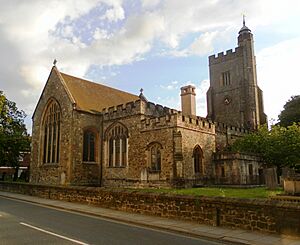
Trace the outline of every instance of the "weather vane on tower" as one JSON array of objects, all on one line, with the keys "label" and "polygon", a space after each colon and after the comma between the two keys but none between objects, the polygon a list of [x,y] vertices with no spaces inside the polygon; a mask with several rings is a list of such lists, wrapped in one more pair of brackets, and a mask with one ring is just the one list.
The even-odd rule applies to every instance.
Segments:
[{"label": "weather vane on tower", "polygon": [[245,26],[245,17],[246,17],[245,13],[242,14],[243,18],[243,26]]}]

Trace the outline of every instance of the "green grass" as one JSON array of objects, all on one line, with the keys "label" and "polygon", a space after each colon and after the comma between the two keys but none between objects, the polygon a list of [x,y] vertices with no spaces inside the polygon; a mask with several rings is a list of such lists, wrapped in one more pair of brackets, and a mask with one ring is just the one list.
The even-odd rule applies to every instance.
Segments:
[{"label": "green grass", "polygon": [[253,188],[226,188],[208,187],[205,187],[201,188],[178,189],[139,189],[137,190],[142,192],[159,193],[165,193],[181,195],[205,196],[225,197],[242,198],[267,198],[271,196],[273,196],[277,194],[283,193],[283,190],[279,188],[275,190],[269,190],[263,187]]}]

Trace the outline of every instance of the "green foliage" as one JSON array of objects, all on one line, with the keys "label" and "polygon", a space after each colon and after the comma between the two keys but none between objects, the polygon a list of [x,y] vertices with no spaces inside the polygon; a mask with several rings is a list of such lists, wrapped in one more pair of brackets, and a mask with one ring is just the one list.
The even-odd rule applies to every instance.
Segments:
[{"label": "green foliage", "polygon": [[296,95],[298,96],[292,96],[290,100],[284,105],[284,109],[280,114],[278,117],[279,119],[279,124],[286,127],[292,125],[294,122],[299,123],[300,123],[300,95]]},{"label": "green foliage", "polygon": [[7,166],[18,167],[19,162],[19,158],[23,152],[30,150],[30,138],[27,133],[26,128],[24,123],[24,119],[26,115],[22,110],[18,110],[16,103],[8,100],[1,90],[0,92],[0,166]]},{"label": "green foliage", "polygon": [[248,135],[246,135],[242,138],[237,140],[232,146],[232,150],[235,151],[249,153],[260,154],[265,162],[270,165],[280,167],[289,167],[299,169],[300,167],[300,124],[293,123],[293,125],[286,127],[282,127],[278,125],[273,126],[270,131],[266,126],[259,128],[259,130]]}]

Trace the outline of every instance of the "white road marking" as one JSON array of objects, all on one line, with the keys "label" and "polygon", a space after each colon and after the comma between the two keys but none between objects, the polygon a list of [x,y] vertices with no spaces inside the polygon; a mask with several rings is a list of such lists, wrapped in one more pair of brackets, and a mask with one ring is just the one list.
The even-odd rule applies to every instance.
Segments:
[{"label": "white road marking", "polygon": [[37,227],[21,222],[20,223],[20,224],[36,230],[43,232],[47,234],[48,234],[64,239],[78,244],[85,245],[89,245],[89,244],[73,239],[57,234],[43,229]]}]

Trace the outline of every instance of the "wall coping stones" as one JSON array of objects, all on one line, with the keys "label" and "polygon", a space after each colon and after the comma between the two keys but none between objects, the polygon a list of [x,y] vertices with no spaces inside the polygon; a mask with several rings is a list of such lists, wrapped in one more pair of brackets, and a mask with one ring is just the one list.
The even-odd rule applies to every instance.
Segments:
[{"label": "wall coping stones", "polygon": [[18,193],[57,200],[89,204],[122,211],[131,212],[189,221],[211,225],[228,227],[291,235],[300,236],[300,207],[299,203],[289,202],[270,199],[250,199],[200,196],[195,196],[175,195],[168,193],[147,193],[137,190],[133,190],[115,189],[99,187],[69,186],[38,185],[27,183],[9,183],[0,181],[0,190],[5,191]]}]

